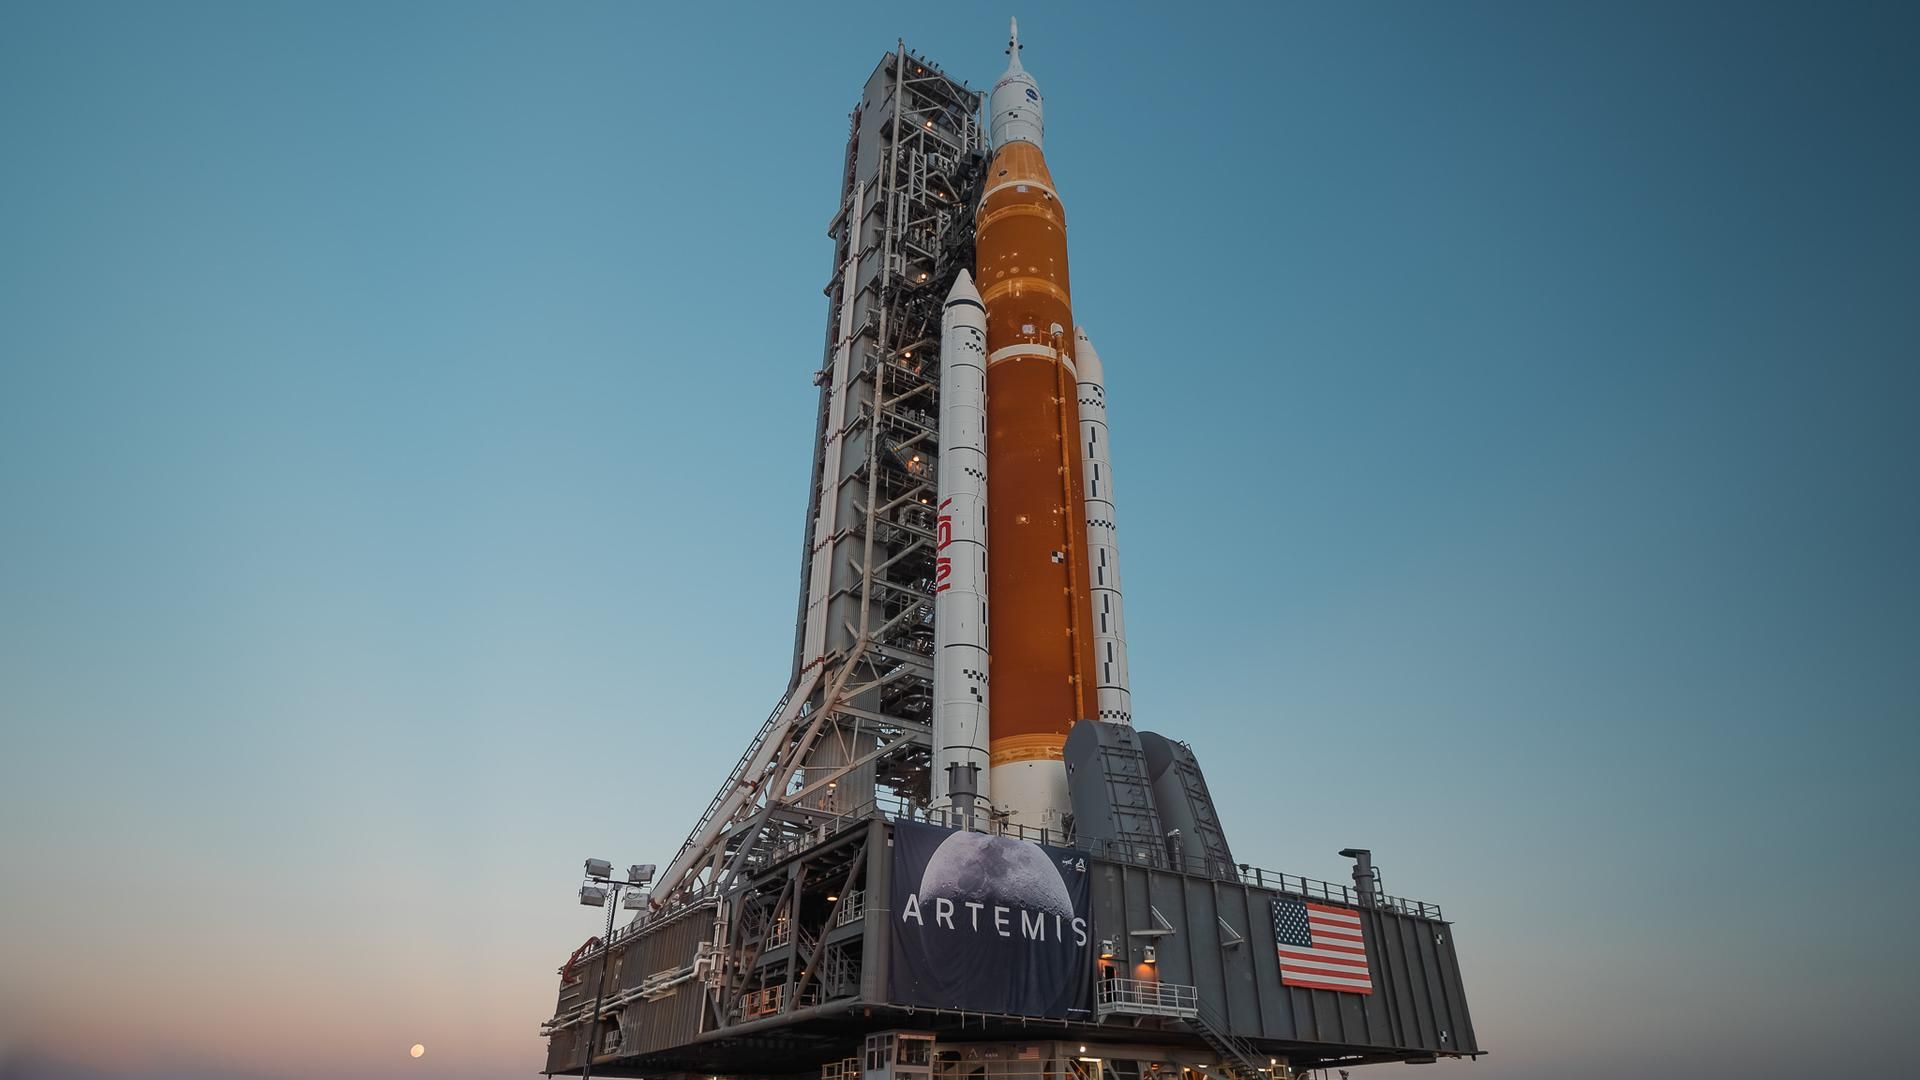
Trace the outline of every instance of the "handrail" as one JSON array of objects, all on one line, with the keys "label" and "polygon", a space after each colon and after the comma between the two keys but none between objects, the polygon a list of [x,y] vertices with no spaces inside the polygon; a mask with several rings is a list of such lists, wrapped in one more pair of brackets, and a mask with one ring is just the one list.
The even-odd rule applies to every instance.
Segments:
[{"label": "handrail", "polygon": [[[1078,847],[1097,858],[1241,884],[1306,899],[1317,899],[1350,907],[1368,907],[1355,887],[1201,857],[1175,858],[1160,845],[1094,838],[1076,844],[1073,837],[1060,831],[1027,827],[1001,820],[986,831],[1057,846]],[[961,817],[952,810],[923,807],[902,798],[877,796],[835,816],[755,860],[752,866],[763,867],[786,859],[858,823],[873,819],[917,821],[949,828],[963,827]],[[676,897],[666,909],[644,913],[633,922],[617,928],[600,948],[587,951],[575,960],[588,960],[626,939],[716,898],[721,890],[717,884],[709,884],[697,892]],[[1444,917],[1439,904],[1393,896],[1375,895],[1372,908],[1438,921]]]},{"label": "handrail", "polygon": [[1197,1000],[1194,1017],[1195,1026],[1206,1040],[1219,1052],[1233,1060],[1228,1065],[1230,1071],[1246,1080],[1256,1080],[1262,1072],[1268,1071],[1259,1065],[1259,1053],[1253,1045],[1233,1033],[1225,1019],[1205,1001]]},{"label": "handrail", "polygon": [[1196,986],[1147,979],[1102,979],[1098,984],[1096,999],[1096,1011],[1101,1014],[1116,1012],[1135,1014],[1171,1016],[1184,1018],[1196,1016],[1199,1005]]},{"label": "handrail", "polygon": [[[1078,847],[1103,860],[1140,865],[1241,884],[1306,899],[1316,899],[1351,907],[1368,906],[1354,887],[1261,868],[1200,857],[1174,858],[1163,846],[1097,838],[1078,841],[1059,830],[1023,826],[1010,822],[995,822],[987,831],[1056,846]],[[824,835],[834,835],[854,823],[878,817],[891,821],[904,820],[922,822],[950,828],[963,827],[960,816],[951,810],[918,806],[907,800],[878,796],[839,814],[825,824]],[[1441,906],[1433,902],[1376,894],[1371,907],[1435,921],[1444,919]],[[821,833],[813,831],[769,853],[763,862],[770,865],[813,845]]]}]

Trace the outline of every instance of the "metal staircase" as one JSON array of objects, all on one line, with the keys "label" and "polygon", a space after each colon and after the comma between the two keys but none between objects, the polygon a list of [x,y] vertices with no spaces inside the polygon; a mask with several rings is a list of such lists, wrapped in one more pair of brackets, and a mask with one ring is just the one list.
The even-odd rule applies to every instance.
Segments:
[{"label": "metal staircase", "polygon": [[1234,1080],[1279,1080],[1267,1075],[1271,1070],[1260,1061],[1264,1056],[1249,1042],[1230,1033],[1224,1019],[1204,1000],[1196,1000],[1196,1009],[1185,1021],[1220,1057],[1221,1071]]}]

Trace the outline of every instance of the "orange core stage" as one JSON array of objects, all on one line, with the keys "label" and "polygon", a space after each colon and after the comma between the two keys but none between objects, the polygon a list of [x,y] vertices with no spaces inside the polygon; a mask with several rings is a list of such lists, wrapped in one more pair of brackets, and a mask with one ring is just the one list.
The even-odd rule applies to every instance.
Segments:
[{"label": "orange core stage", "polygon": [[989,599],[993,697],[990,755],[995,777],[1016,764],[1057,771],[1070,725],[1096,714],[1093,638],[1075,374],[1072,362],[1073,333],[1064,210],[1039,146],[1018,140],[999,147],[991,163],[976,221],[977,283],[988,314],[987,353]]}]

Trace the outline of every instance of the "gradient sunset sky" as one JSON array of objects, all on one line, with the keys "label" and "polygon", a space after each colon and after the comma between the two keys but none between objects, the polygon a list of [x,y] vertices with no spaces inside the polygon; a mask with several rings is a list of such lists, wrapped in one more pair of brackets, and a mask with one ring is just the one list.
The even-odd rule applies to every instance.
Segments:
[{"label": "gradient sunset sky", "polygon": [[572,897],[582,858],[665,863],[786,684],[842,141],[860,85],[897,36],[979,88],[997,76],[1010,12],[1048,101],[1048,155],[1070,213],[1076,309],[1107,365],[1136,708],[1140,724],[1194,743],[1240,857],[1286,872],[1339,879],[1341,846],[1371,846],[1390,892],[1440,902],[1454,922],[1485,1060],[1431,1067],[1436,1078],[1911,1076],[1920,951],[1908,927],[1920,885],[1920,9],[1911,4],[1509,3],[731,6],[565,3],[10,3],[0,21],[0,1078],[514,1080],[537,1072],[559,964],[598,924]]}]

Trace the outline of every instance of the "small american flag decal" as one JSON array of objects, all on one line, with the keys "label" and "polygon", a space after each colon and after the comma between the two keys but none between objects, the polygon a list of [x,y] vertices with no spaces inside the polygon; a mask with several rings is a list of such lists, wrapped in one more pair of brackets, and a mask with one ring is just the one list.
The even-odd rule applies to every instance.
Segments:
[{"label": "small american flag decal", "polygon": [[1283,984],[1361,994],[1373,993],[1362,921],[1356,910],[1287,898],[1277,898],[1272,901],[1274,929]]}]

